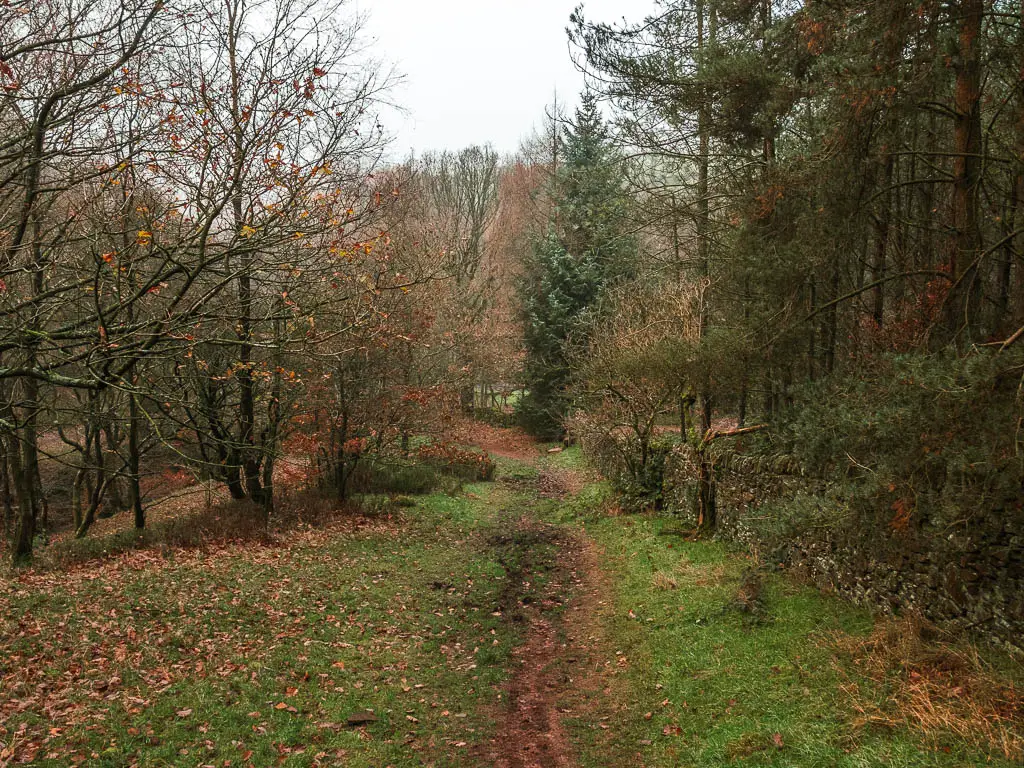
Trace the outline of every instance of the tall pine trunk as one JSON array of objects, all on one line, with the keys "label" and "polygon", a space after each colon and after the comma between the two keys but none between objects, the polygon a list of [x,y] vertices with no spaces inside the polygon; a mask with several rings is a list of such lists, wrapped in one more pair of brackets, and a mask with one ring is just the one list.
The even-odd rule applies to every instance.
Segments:
[{"label": "tall pine trunk", "polygon": [[[707,282],[710,276],[711,229],[709,188],[711,115],[709,102],[705,101],[698,111],[699,154],[698,161],[696,233],[699,251],[699,276],[705,287],[702,295],[699,322],[699,337],[702,342],[706,338],[710,316]],[[697,42],[698,70],[704,69],[708,46],[714,45],[717,34],[717,12],[712,2],[708,16],[707,29],[705,31],[705,14],[708,10],[705,0],[698,0],[696,8],[697,14]],[[708,371],[703,378],[699,396],[702,433],[711,428],[712,398],[710,390],[710,375]]]},{"label": "tall pine trunk", "polygon": [[[1015,134],[1014,224],[1017,231],[1024,229],[1024,85],[1018,81],[1017,96],[1017,108]],[[1008,308],[1014,319],[1014,326],[1024,324],[1024,270],[1016,263],[1011,271],[1015,272],[1014,280],[1007,274],[1007,283],[1015,283],[1014,300]],[[1024,82],[1024,0],[1020,2],[1017,39],[1020,80]],[[1024,235],[1018,233],[1011,244],[1013,254],[1017,260],[1024,257]]]},{"label": "tall pine trunk", "polygon": [[943,308],[941,342],[969,343],[978,333],[977,323],[981,291],[978,263],[982,245],[978,206],[978,197],[982,167],[981,78],[981,35],[985,0],[962,0],[955,7],[959,9],[958,54],[954,59],[956,78],[954,96],[954,142],[952,212],[953,239],[949,261],[949,272],[952,285]]},{"label": "tall pine trunk", "polygon": [[890,237],[890,229],[892,206],[892,192],[894,156],[887,152],[883,164],[881,183],[882,190],[879,214],[875,219],[875,237],[874,250],[871,268],[871,280],[875,285],[872,291],[872,317],[877,327],[882,328],[884,321],[885,287],[884,281],[887,269],[887,254]]}]

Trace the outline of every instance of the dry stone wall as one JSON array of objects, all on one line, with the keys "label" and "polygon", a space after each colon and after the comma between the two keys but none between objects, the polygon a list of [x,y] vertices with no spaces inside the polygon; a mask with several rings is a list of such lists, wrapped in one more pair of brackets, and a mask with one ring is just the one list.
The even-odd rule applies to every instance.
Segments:
[{"label": "dry stone wall", "polygon": [[[889,613],[916,612],[946,629],[969,632],[1018,651],[1024,651],[1024,513],[1020,496],[985,509],[965,510],[962,524],[940,528],[924,520],[913,527],[898,530],[886,524],[886,509],[870,520],[835,513],[828,525],[794,516],[778,527],[770,518],[791,503],[841,506],[841,501],[828,492],[828,481],[809,476],[792,457],[753,457],[724,453],[716,457],[720,530],[727,536],[757,548],[766,559],[801,573],[818,586]],[[693,485],[692,459],[683,452],[674,455],[668,473],[669,493],[677,509],[689,509]]]}]

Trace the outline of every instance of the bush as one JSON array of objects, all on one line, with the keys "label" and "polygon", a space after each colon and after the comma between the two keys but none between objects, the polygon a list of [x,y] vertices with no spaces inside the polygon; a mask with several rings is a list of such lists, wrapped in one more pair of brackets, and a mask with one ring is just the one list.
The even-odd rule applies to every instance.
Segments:
[{"label": "bush", "polygon": [[879,357],[857,377],[834,377],[799,391],[792,415],[780,431],[781,446],[815,474],[843,481],[850,486],[852,511],[894,529],[930,524],[943,527],[959,523],[1020,496],[1024,475],[1018,452],[1016,428],[1020,416],[1017,395],[1022,359],[977,351],[962,357],[916,354]]},{"label": "bush", "polygon": [[496,427],[507,428],[516,426],[519,421],[517,414],[511,410],[507,411],[501,408],[488,407],[474,409],[474,418],[478,420]]},{"label": "bush", "polygon": [[634,453],[634,460],[629,463],[624,470],[611,477],[612,487],[619,493],[622,507],[627,510],[663,509],[665,504],[665,473],[667,459],[673,448],[672,442],[658,439],[651,442],[647,447],[646,461],[641,461],[637,445],[631,445],[626,448]]},{"label": "bush", "polygon": [[[529,434],[542,441],[560,441],[566,432],[560,416],[552,413],[554,409],[535,394],[534,389],[524,395],[515,406],[514,417],[514,424],[520,426]],[[569,400],[562,395],[561,399],[555,400],[559,407],[568,408]]]},{"label": "bush", "polygon": [[434,468],[424,464],[401,461],[396,459],[390,460],[376,458],[362,461],[354,470],[350,483],[351,490],[356,493],[365,494],[390,493],[408,495],[419,495],[431,493],[440,486],[440,478]]},{"label": "bush", "polygon": [[665,501],[666,462],[675,445],[674,440],[651,433],[640,433],[615,427],[615,422],[608,418],[603,411],[592,413],[577,412],[571,421],[573,434],[580,440],[582,449],[588,460],[610,483],[614,491],[619,495],[621,506],[628,511],[663,508]]}]

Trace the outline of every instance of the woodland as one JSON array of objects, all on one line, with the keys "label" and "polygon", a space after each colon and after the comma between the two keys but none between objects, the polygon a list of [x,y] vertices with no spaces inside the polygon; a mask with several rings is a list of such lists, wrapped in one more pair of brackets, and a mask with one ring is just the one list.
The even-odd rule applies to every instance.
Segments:
[{"label": "woodland", "polygon": [[349,0],[0,0],[0,765],[195,766],[932,766],[1019,765],[1024,756],[1024,21],[1020,0],[661,0],[648,18],[599,23],[581,5],[566,21],[567,46],[588,84],[572,109],[553,103],[517,153],[502,156],[487,144],[394,159],[386,118],[398,77],[368,42]]}]

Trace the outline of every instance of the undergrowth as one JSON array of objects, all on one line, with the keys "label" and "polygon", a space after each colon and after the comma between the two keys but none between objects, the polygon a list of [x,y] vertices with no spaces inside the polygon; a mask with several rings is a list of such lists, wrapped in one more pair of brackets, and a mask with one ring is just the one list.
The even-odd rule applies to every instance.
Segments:
[{"label": "undergrowth", "polygon": [[854,723],[859,727],[911,728],[923,734],[941,749],[950,736],[982,750],[990,750],[1009,760],[1024,761],[1024,692],[1014,680],[999,670],[972,645],[944,638],[936,628],[914,616],[879,621],[868,637],[837,635],[831,639],[840,657],[836,667],[845,678],[841,686],[857,716]]}]

